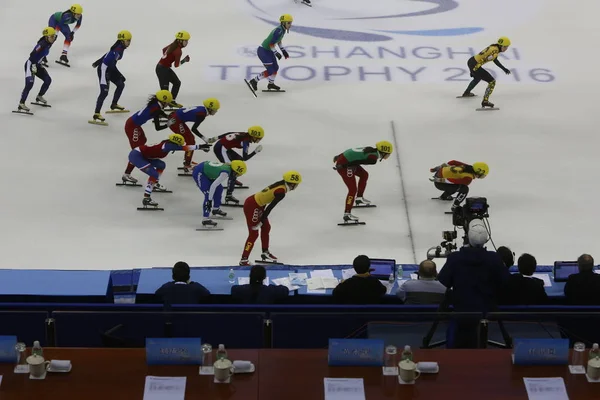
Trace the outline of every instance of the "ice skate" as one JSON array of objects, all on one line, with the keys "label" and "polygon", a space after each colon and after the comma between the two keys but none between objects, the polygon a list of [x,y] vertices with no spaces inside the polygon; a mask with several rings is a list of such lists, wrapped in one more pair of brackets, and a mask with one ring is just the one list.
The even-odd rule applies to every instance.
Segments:
[{"label": "ice skate", "polygon": [[233,196],[231,195],[226,195],[224,204],[222,204],[223,206],[234,207],[243,207],[243,205],[239,204],[239,200]]},{"label": "ice skate", "polygon": [[174,100],[172,102],[167,105],[172,108],[178,109],[183,107],[183,105],[178,103]]},{"label": "ice skate", "polygon": [[196,231],[221,231],[224,229],[220,228],[217,228],[218,223],[214,221],[209,217],[204,217],[201,228],[197,228]]},{"label": "ice skate", "polygon": [[248,87],[249,90],[251,91],[255,98],[257,98],[257,96],[256,91],[258,90],[257,81],[256,79],[252,79],[249,81],[245,79],[244,80],[244,81]]},{"label": "ice skate", "polygon": [[153,191],[159,193],[172,193],[172,191],[167,189],[166,187],[162,186],[159,182],[155,182],[153,186]]},{"label": "ice skate", "polygon": [[279,259],[267,250],[262,252],[261,256],[261,260],[255,260],[256,263],[281,264],[283,264],[277,260]]},{"label": "ice skate", "polygon": [[153,211],[163,211],[164,209],[158,207],[158,203],[152,200],[153,199],[149,196],[145,195],[142,201],[142,203],[143,207],[138,207],[137,210],[146,211],[144,210]]},{"label": "ice skate", "polygon": [[202,225],[205,227],[216,227],[218,223],[209,218],[205,218],[202,222]]},{"label": "ice skate", "polygon": [[19,103],[17,110],[13,110],[12,112],[18,114],[30,115],[34,115],[30,110],[25,104],[26,103]]},{"label": "ice skate", "polygon": [[283,90],[277,85],[272,82],[269,82],[268,86],[267,84],[267,90],[263,90],[262,92],[285,92],[285,90]]},{"label": "ice skate", "polygon": [[99,113],[95,113],[93,116],[93,119],[88,121],[88,123],[97,125],[108,126],[108,123],[105,122],[105,118]]},{"label": "ice skate", "polygon": [[219,219],[223,219],[232,220],[232,218],[228,217],[227,218],[227,213],[218,208],[217,209],[213,209],[211,213],[212,213],[212,216],[216,217]]},{"label": "ice skate", "polygon": [[242,258],[239,263],[240,266],[249,266],[251,265],[248,259],[244,258]]},{"label": "ice skate", "polygon": [[51,107],[43,96],[39,95],[37,96],[35,101],[30,104],[33,104],[38,106],[47,107]]},{"label": "ice skate", "polygon": [[375,205],[371,204],[371,201],[363,197],[357,197],[355,201],[355,207],[376,207]]},{"label": "ice skate", "polygon": [[181,171],[178,174],[178,176],[192,176],[192,174],[193,168],[191,164],[185,164],[185,163],[182,165],[184,166],[177,169]]},{"label": "ice skate", "polygon": [[45,66],[43,67],[47,67],[49,66],[48,62],[47,57],[43,57],[43,58],[40,63],[40,65]]},{"label": "ice skate", "polygon": [[338,226],[359,225],[364,225],[367,223],[363,222],[360,222],[358,217],[355,216],[350,213],[344,213],[343,218],[344,223],[339,223]]},{"label": "ice skate", "polygon": [[456,97],[459,98],[468,98],[475,97],[476,95],[470,92],[465,92],[461,95]]},{"label": "ice skate", "polygon": [[437,197],[436,197],[431,198],[435,200],[448,201],[453,201],[454,199],[455,198],[451,195],[447,195],[443,194],[441,196]]},{"label": "ice skate", "polygon": [[244,185],[243,183],[237,180],[235,182],[235,189],[248,189],[249,187]]},{"label": "ice skate", "polygon": [[130,183],[135,185],[136,184],[138,183],[138,180],[130,175],[131,174],[123,174],[122,176],[122,180],[124,184]]},{"label": "ice skate", "polygon": [[311,1],[309,0],[302,0],[301,3],[302,4],[307,6],[312,7]]},{"label": "ice skate", "polygon": [[110,106],[110,110],[106,111],[106,113],[126,113],[130,112],[129,110],[125,109],[125,107],[115,103]]},{"label": "ice skate", "polygon": [[59,59],[59,60],[54,61],[58,64],[68,67],[70,67],[69,61],[66,54],[62,54]]},{"label": "ice skate", "polygon": [[478,108],[475,110],[480,111],[495,110],[499,110],[499,108],[496,108],[494,104],[486,100],[483,100],[481,104],[481,108]]}]

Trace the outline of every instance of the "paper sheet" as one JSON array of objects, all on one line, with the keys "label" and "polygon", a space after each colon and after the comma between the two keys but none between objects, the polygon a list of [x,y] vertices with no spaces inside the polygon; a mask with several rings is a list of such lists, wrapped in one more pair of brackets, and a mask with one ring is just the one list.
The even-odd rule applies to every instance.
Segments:
[{"label": "paper sheet", "polygon": [[364,383],[362,378],[324,378],[325,400],[365,400]]},{"label": "paper sheet", "polygon": [[289,278],[292,284],[295,285],[305,286],[307,283],[306,281],[308,277],[307,273],[289,273]]},{"label": "paper sheet", "polygon": [[315,277],[307,279],[307,288],[308,290],[331,289],[335,288],[338,284],[338,279],[334,277]]},{"label": "paper sheet", "polygon": [[297,290],[301,287],[294,285],[291,284],[291,280],[288,278],[277,278],[272,280],[272,281],[275,285],[287,287],[290,291]]},{"label": "paper sheet", "polygon": [[419,279],[418,278],[418,274],[415,273],[411,273],[410,275],[410,279],[415,280]]},{"label": "paper sheet", "polygon": [[391,292],[394,286],[394,283],[390,283],[387,281],[380,281],[386,288],[386,293],[387,295],[391,294]]},{"label": "paper sheet", "polygon": [[600,274],[600,269],[597,269],[593,271],[595,272],[593,273]]},{"label": "paper sheet", "polygon": [[322,270],[314,270],[310,272],[311,278],[320,277],[330,278],[334,278],[334,275],[332,269],[324,269]]},{"label": "paper sheet", "polygon": [[[251,278],[247,277],[238,277],[238,284],[241,285],[248,284],[250,283],[249,279]],[[269,284],[269,277],[266,277],[264,281],[263,280],[263,285],[268,286]]]},{"label": "paper sheet", "polygon": [[550,280],[549,274],[545,273],[534,273],[532,276],[536,278],[541,279],[544,283],[544,287],[552,287],[552,284]]},{"label": "paper sheet", "polygon": [[560,377],[556,378],[523,378],[527,392],[529,400],[569,400],[563,378]]},{"label": "paper sheet", "polygon": [[143,400],[184,400],[186,383],[186,377],[166,377],[146,376],[144,395]]},{"label": "paper sheet", "polygon": [[353,269],[343,269],[342,272],[342,278],[345,280],[350,278],[356,274],[356,271]]}]

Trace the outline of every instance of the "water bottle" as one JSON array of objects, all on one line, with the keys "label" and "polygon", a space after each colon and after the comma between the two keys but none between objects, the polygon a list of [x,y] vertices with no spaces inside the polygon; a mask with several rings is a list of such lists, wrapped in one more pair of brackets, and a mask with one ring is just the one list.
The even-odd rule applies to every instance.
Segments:
[{"label": "water bottle", "polygon": [[588,360],[591,360],[596,358],[600,358],[600,349],[598,343],[594,343],[589,353],[589,357]]},{"label": "water bottle", "polygon": [[32,349],[32,355],[37,355],[41,357],[43,357],[43,350],[41,346],[39,341],[34,341]]},{"label": "water bottle", "polygon": [[235,273],[233,268],[230,268],[228,275],[229,283],[231,284],[235,283]]},{"label": "water bottle", "polygon": [[390,273],[388,280],[388,283],[391,285],[393,285],[395,281],[394,279],[394,275],[393,273],[394,272]]},{"label": "water bottle", "polygon": [[216,359],[219,360],[223,359],[227,359],[227,352],[225,348],[224,344],[219,344],[218,349],[216,353]]},{"label": "water bottle", "polygon": [[403,269],[402,265],[398,265],[397,268],[397,279],[399,280],[403,279]]},{"label": "water bottle", "polygon": [[408,345],[407,344],[404,348],[404,349],[401,356],[401,361],[406,360],[412,361],[413,359],[413,354],[410,346]]}]

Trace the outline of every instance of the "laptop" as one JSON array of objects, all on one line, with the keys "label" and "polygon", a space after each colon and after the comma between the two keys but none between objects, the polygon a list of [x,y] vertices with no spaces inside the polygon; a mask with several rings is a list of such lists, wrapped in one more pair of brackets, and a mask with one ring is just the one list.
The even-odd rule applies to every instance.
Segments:
[{"label": "laptop", "polygon": [[388,280],[390,275],[393,274],[395,280],[396,278],[396,260],[392,259],[370,259],[371,265],[371,276],[372,276],[380,280]]},{"label": "laptop", "polygon": [[555,261],[554,264],[553,275],[554,273],[554,282],[566,282],[569,276],[579,272],[577,261]]}]

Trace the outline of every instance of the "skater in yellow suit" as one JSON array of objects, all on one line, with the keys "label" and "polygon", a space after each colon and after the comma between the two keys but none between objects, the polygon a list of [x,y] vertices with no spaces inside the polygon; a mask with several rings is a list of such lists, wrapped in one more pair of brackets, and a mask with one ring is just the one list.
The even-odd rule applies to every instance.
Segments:
[{"label": "skater in yellow suit", "polygon": [[490,73],[482,67],[487,62],[492,61],[507,75],[512,72],[503,66],[497,58],[501,52],[505,52],[511,44],[511,40],[506,37],[500,37],[497,42],[487,47],[479,53],[469,59],[467,64],[470,71],[470,75],[473,79],[469,84],[462,97],[472,97],[475,95],[471,92],[480,81],[483,80],[488,83],[483,99],[481,104],[482,108],[488,107],[492,109],[495,105],[488,100],[494,89],[496,82]]}]

